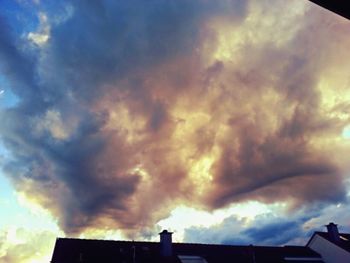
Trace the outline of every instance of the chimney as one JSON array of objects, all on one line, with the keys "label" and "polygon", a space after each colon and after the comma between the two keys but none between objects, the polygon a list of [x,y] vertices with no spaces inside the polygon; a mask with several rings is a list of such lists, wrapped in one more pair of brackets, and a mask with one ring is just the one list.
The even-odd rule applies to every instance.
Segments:
[{"label": "chimney", "polygon": [[337,225],[332,222],[327,225],[326,224],[328,234],[330,238],[333,242],[339,242],[340,240],[339,234],[338,230]]},{"label": "chimney", "polygon": [[161,255],[165,257],[169,257],[172,256],[172,232],[168,232],[167,230],[163,230],[160,234],[159,232],[160,238],[160,249]]}]

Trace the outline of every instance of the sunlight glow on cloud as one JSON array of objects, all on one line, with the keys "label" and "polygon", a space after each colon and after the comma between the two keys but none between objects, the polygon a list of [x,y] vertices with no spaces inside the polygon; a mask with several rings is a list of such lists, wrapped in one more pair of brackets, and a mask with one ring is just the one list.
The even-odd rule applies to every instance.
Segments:
[{"label": "sunlight glow on cloud", "polygon": [[[229,216],[235,216],[239,219],[244,219],[247,224],[255,219],[259,215],[274,213],[274,214],[284,212],[286,205],[284,204],[278,204],[268,205],[257,202],[248,202],[235,205],[231,205],[230,207],[212,212],[205,211],[185,206],[180,206],[174,209],[169,217],[158,222],[157,225],[162,229],[168,229],[175,232],[174,237],[176,241],[182,241],[184,237],[184,231],[192,226],[205,227],[209,228],[219,224]],[[244,224],[240,226],[244,229]]]},{"label": "sunlight glow on cloud", "polygon": [[38,18],[39,16],[39,27],[37,32],[29,32],[28,35],[28,40],[32,41],[34,43],[39,46],[44,46],[42,45],[46,44],[50,37],[50,26],[48,22],[48,19],[45,13],[39,13]]},{"label": "sunlight glow on cloud", "polygon": [[[42,263],[47,262],[50,260],[55,238],[58,236],[64,236],[64,232],[60,231],[57,225],[49,214],[36,204],[32,203],[22,196],[17,194],[17,200],[12,200],[13,196],[7,195],[7,203],[1,203],[3,199],[0,199],[1,206],[6,213],[1,215],[0,240],[0,262],[12,263],[26,263],[35,262]],[[0,189],[4,194],[4,188]],[[0,186],[4,187],[4,183]]]},{"label": "sunlight glow on cloud", "polygon": [[[0,38],[0,83],[3,93],[0,102],[0,137],[9,154],[0,158],[4,173],[18,194],[18,204],[32,211],[31,219],[43,214],[46,229],[33,222],[27,228],[50,233],[48,239],[57,233],[71,236],[154,239],[162,227],[179,232],[178,239],[196,240],[200,237],[225,242],[262,242],[283,244],[304,238],[308,228],[317,227],[316,220],[326,218],[323,213],[335,205],[348,206],[348,191],[345,183],[349,176],[348,166],[350,109],[349,74],[350,62],[349,58],[350,32],[349,22],[304,1],[269,0],[166,1],[136,1],[42,1],[36,5],[22,3],[21,8],[10,2],[9,8],[23,11],[19,16],[10,17],[0,9]],[[223,232],[226,227],[243,238],[236,241]],[[271,238],[267,235],[275,227],[283,232],[283,236]],[[16,99],[16,103],[8,104],[11,93]],[[7,255],[13,257],[10,246]]]},{"label": "sunlight glow on cloud", "polygon": [[29,263],[33,262],[40,263],[45,263],[50,261],[53,245],[56,238],[56,234],[46,231],[38,232],[40,231],[27,230],[23,228],[12,228],[4,232],[0,232],[1,241],[0,244],[0,262],[4,262]]}]

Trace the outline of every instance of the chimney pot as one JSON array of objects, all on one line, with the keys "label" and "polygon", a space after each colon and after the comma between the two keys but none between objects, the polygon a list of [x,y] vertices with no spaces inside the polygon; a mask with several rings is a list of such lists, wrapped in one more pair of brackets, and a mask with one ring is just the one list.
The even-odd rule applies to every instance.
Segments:
[{"label": "chimney pot", "polygon": [[326,224],[328,234],[330,238],[333,242],[339,242],[340,240],[339,233],[338,229],[337,224],[335,224],[332,222],[327,225]]},{"label": "chimney pot", "polygon": [[167,230],[163,230],[160,234],[159,232],[160,238],[160,249],[161,255],[165,257],[169,257],[172,256],[172,232],[168,232]]}]

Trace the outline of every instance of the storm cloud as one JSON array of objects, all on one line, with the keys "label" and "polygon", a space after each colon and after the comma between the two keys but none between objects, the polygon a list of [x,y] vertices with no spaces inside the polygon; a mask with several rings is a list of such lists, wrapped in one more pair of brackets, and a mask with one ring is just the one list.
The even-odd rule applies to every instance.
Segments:
[{"label": "storm cloud", "polygon": [[271,213],[267,214],[259,215],[253,221],[246,218],[239,218],[235,216],[228,217],[219,224],[209,227],[193,227],[186,229],[184,238],[186,242],[195,243],[209,243],[235,245],[248,245],[252,244],[257,245],[284,245],[290,243],[303,245],[305,243],[305,239],[310,238],[310,233],[303,228],[303,225],[316,213],[310,213],[307,218],[297,215],[287,219],[286,217],[278,217]]},{"label": "storm cloud", "polygon": [[[350,145],[341,135],[343,127],[350,124],[348,71],[349,23],[336,16],[326,16],[323,11],[294,0],[287,4],[280,0],[272,7],[268,1],[221,0],[217,1],[133,1],[63,1],[53,10],[46,6],[37,9],[39,20],[35,35],[32,28],[17,36],[4,16],[0,20],[0,68],[19,100],[15,106],[0,111],[1,139],[11,154],[3,168],[18,191],[50,210],[66,233],[77,234],[87,228],[118,228],[130,233],[144,230],[168,215],[171,209],[180,204],[213,210],[246,200],[256,200],[267,203],[286,202],[292,210],[308,204],[342,202],[346,196],[345,182],[347,169],[345,157]],[[245,236],[263,239],[263,231],[251,229]]]}]

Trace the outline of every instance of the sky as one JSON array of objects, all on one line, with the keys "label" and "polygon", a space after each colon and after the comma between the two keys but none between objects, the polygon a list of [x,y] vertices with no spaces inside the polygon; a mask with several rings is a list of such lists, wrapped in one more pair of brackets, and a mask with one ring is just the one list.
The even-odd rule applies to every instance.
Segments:
[{"label": "sky", "polygon": [[350,166],[348,159],[350,148],[350,21],[306,1],[294,0],[176,0],[84,1],[0,0],[0,262],[15,263],[49,262],[56,237],[69,237],[134,240],[158,240],[158,233],[165,228],[174,232],[173,239],[179,242],[270,245],[304,245],[314,231],[324,230],[324,225],[332,221],[338,224],[341,231],[350,231]]}]

